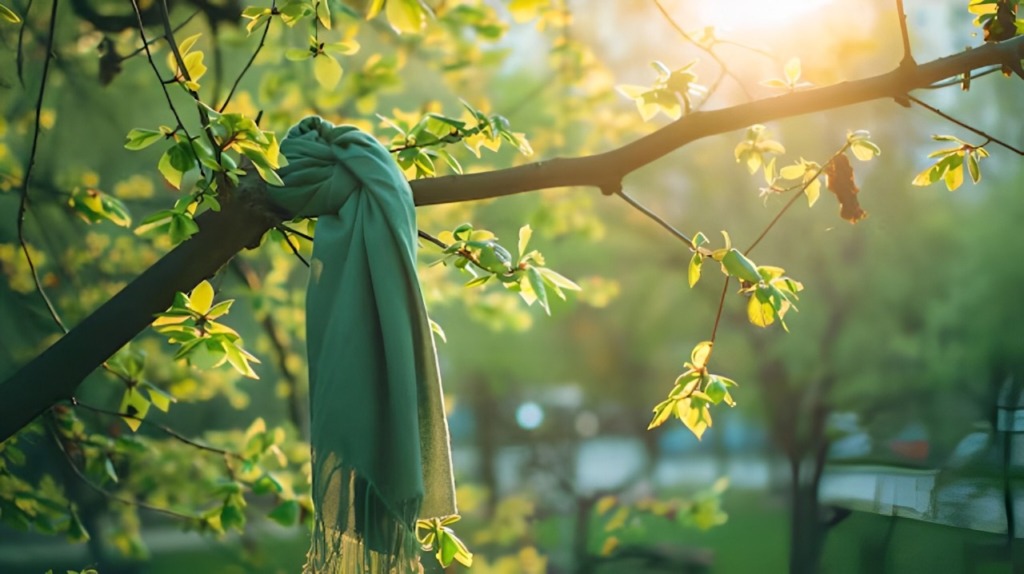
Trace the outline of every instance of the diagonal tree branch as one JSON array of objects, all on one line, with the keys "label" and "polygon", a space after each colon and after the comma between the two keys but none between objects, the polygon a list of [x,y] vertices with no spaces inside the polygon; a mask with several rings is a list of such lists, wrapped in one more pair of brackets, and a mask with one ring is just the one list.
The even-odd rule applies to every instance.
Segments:
[{"label": "diagonal tree branch", "polygon": [[[693,141],[766,122],[883,98],[903,98],[912,90],[925,88],[954,76],[993,65],[1019,62],[1024,56],[1024,35],[1004,42],[984,46],[914,67],[904,66],[878,76],[770,98],[718,110],[693,113],[625,146],[597,155],[567,159],[555,159],[491,172],[416,180],[412,185],[417,206],[476,200],[564,186],[594,186],[609,194],[619,192],[624,176]],[[262,234],[278,222],[260,196],[264,186],[256,175],[248,175],[232,202],[226,182],[221,212],[210,211],[197,218],[201,231],[160,260],[56,343],[0,385],[0,441],[10,437],[55,402],[69,399],[81,381],[152,321],[153,315],[168,308],[176,291],[188,291],[204,278],[211,276],[242,248],[255,245]]]}]

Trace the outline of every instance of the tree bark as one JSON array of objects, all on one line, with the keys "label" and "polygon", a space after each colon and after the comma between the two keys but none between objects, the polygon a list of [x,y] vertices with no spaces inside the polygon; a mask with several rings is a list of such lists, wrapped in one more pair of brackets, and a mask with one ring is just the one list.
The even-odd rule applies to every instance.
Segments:
[{"label": "tree bark", "polygon": [[[417,206],[483,199],[564,186],[595,186],[610,194],[620,189],[623,176],[695,140],[748,127],[753,124],[821,111],[882,98],[903,98],[908,92],[972,70],[993,65],[1007,65],[1024,78],[1020,60],[1024,57],[1024,35],[1004,42],[983,46],[917,66],[903,66],[878,76],[785,95],[713,111],[693,113],[623,147],[600,154],[578,158],[550,160],[491,172],[425,179],[411,182]],[[254,244],[273,222],[258,206],[225,201],[222,212],[207,212],[198,218],[200,232],[173,250],[40,355],[0,385],[0,441],[7,439],[52,405],[71,398],[82,380],[153,321],[153,315],[168,308],[177,291],[186,291],[213,274],[241,249]]]}]

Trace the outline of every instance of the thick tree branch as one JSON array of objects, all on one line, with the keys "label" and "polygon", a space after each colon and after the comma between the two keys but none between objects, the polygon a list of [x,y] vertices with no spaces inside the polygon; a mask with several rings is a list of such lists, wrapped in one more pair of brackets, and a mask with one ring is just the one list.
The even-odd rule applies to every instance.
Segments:
[{"label": "thick tree branch", "polygon": [[909,92],[972,70],[1024,58],[1024,35],[1001,43],[986,45],[914,67],[901,67],[885,74],[811,90],[802,91],[722,109],[690,114],[642,138],[615,150],[586,157],[554,159],[491,172],[424,179],[412,183],[417,205],[429,205],[498,197],[543,189],[570,186],[592,186],[616,191],[623,177],[643,166],[695,140],[744,128],[753,124],[828,110],[878,99],[903,97]]},{"label": "thick tree branch", "polygon": [[[991,44],[914,67],[902,67],[879,76],[786,95],[713,111],[693,113],[622,148],[591,156],[569,159],[556,159],[492,172],[417,180],[412,185],[417,206],[476,200],[564,186],[595,186],[610,194],[619,191],[624,176],[694,140],[742,129],[750,125],[878,99],[906,97],[906,93],[979,68],[1011,62],[1017,66],[1024,55],[1024,36],[996,44]],[[55,402],[69,399],[83,379],[152,321],[153,315],[168,308],[176,291],[187,291],[214,273],[240,250],[256,243],[261,235],[277,222],[266,216],[266,210],[225,199],[222,212],[207,212],[198,219],[201,231],[160,260],[56,343],[0,385],[0,441],[8,438]],[[259,178],[249,178],[244,184],[255,189],[239,190],[238,197],[258,197]]]}]

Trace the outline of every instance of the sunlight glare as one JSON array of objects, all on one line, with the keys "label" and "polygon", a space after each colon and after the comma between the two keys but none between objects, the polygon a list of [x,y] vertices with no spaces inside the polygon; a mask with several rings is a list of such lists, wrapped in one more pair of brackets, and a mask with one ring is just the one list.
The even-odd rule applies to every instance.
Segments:
[{"label": "sunlight glare", "polygon": [[832,0],[709,0],[700,3],[700,11],[701,21],[711,26],[724,30],[740,31],[768,27],[779,27],[794,24],[802,17],[832,2]]}]

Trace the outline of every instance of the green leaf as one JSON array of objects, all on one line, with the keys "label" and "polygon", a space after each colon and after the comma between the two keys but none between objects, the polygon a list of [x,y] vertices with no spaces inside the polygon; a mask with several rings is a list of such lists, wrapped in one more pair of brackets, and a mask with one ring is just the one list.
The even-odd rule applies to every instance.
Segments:
[{"label": "green leaf", "polygon": [[314,57],[317,53],[307,48],[297,48],[293,47],[285,49],[284,54],[285,58],[290,61],[302,61]]},{"label": "green leaf", "polygon": [[974,184],[978,183],[981,178],[980,167],[975,153],[973,151],[967,154],[967,163],[971,179]]},{"label": "green leaf", "polygon": [[441,565],[445,567],[449,566],[455,559],[464,566],[468,567],[472,566],[473,556],[468,550],[465,545],[454,533],[451,529],[444,527],[438,528],[437,539],[437,551],[436,556]]},{"label": "green leaf", "polygon": [[243,511],[236,502],[235,497],[231,496],[224,504],[221,510],[220,517],[221,525],[224,530],[236,529],[240,532],[244,531],[244,527],[246,522],[246,518]]},{"label": "green leaf", "polygon": [[263,475],[252,484],[252,489],[254,494],[259,495],[274,493],[279,493],[283,492],[284,488],[278,479],[270,473],[267,473]]},{"label": "green leaf", "polygon": [[224,348],[226,359],[237,372],[248,378],[255,379],[260,379],[251,366],[249,362],[260,362],[235,344],[225,344]]},{"label": "green leaf", "polygon": [[698,231],[694,236],[692,240],[695,247],[699,248],[710,242],[703,233]]},{"label": "green leaf", "polygon": [[578,284],[549,268],[543,267],[536,267],[537,271],[541,274],[545,281],[561,289],[564,289],[572,291],[581,291],[582,289]]},{"label": "green leaf", "polygon": [[105,220],[121,227],[129,227],[131,223],[131,217],[125,204],[119,199],[95,189],[75,187],[67,203],[71,206],[81,218],[90,223],[97,223]]},{"label": "green leaf", "polygon": [[[168,230],[168,234],[172,243],[176,245],[186,240],[199,231],[198,225],[192,218],[190,214],[186,213],[174,212],[172,216]],[[136,233],[140,233],[137,228]]]},{"label": "green leaf", "polygon": [[0,18],[1,18],[13,24],[17,24],[21,22],[21,18],[12,10],[3,4],[0,4]]},{"label": "green leaf", "polygon": [[207,318],[213,320],[227,314],[234,302],[234,299],[223,301],[212,306],[206,314],[205,314]]},{"label": "green leaf", "polygon": [[162,131],[134,128],[127,134],[126,139],[125,148],[131,150],[141,150],[166,137]]},{"label": "green leaf", "polygon": [[536,267],[531,266],[526,269],[526,275],[531,286],[538,301],[547,314],[551,315],[545,284],[542,276]]},{"label": "green leaf", "polygon": [[722,260],[722,265],[726,272],[730,275],[751,283],[756,283],[760,281],[760,276],[757,271],[757,267],[753,262],[740,252],[733,247],[724,256]]},{"label": "green leaf", "polygon": [[298,523],[301,508],[298,502],[294,500],[288,500],[281,503],[270,512],[266,517],[283,526],[292,526]]},{"label": "green leaf", "polygon": [[106,474],[111,480],[114,483],[119,483],[119,478],[115,468],[112,461],[109,457],[104,457],[104,470]]},{"label": "green leaf", "polygon": [[90,540],[90,534],[75,511],[71,511],[70,516],[69,525],[67,531],[67,536],[69,540],[76,542],[84,542]]},{"label": "green leaf", "polygon": [[167,181],[178,190],[181,185],[183,175],[187,172],[195,167],[196,163],[188,142],[178,142],[166,151],[161,157],[158,163],[158,169]]}]

